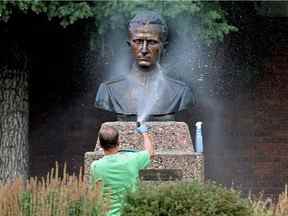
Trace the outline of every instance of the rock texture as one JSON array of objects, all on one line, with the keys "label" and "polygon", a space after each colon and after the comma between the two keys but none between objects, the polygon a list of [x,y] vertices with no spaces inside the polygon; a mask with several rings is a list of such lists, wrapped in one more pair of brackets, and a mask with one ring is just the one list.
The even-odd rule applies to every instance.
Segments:
[{"label": "rock texture", "polygon": [[[177,177],[181,173],[181,179],[184,180],[198,179],[200,181],[204,181],[204,159],[202,154],[195,153],[187,124],[183,122],[176,122],[173,121],[169,122],[146,122],[145,124],[151,128],[149,132],[153,141],[155,148],[155,156],[147,172],[151,177],[151,173],[161,176],[164,170],[169,171],[165,172],[165,180],[169,179],[169,173],[170,171],[172,181],[174,173]],[[143,150],[143,138],[135,131],[136,127],[136,122],[106,122],[101,126],[113,126],[119,130],[120,149],[130,149]],[[94,152],[87,152],[85,155],[85,174],[88,175],[91,162],[104,156],[98,141],[97,142]],[[145,176],[145,171],[140,174]],[[158,180],[163,180],[160,176]],[[147,176],[143,177],[146,180]]]}]

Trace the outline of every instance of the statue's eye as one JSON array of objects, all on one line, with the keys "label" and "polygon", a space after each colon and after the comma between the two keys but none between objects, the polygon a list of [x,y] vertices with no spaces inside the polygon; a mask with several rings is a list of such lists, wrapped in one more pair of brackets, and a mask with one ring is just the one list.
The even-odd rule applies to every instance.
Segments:
[{"label": "statue's eye", "polygon": [[148,41],[149,45],[157,45],[158,43],[158,41],[154,40],[150,40]]},{"label": "statue's eye", "polygon": [[134,38],[133,43],[138,44],[144,43],[143,42],[143,41],[139,39],[135,39]]}]

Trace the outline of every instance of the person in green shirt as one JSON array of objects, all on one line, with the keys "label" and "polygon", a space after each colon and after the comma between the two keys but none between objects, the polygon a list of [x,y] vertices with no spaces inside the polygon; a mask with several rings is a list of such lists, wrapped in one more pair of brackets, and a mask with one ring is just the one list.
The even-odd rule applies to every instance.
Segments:
[{"label": "person in green shirt", "polygon": [[99,132],[99,139],[101,148],[104,150],[104,156],[102,159],[92,162],[90,169],[90,174],[92,186],[96,184],[96,182],[101,181],[102,183],[104,195],[109,195],[110,200],[110,209],[107,216],[120,216],[121,212],[127,192],[136,192],[139,181],[139,170],[146,168],[150,164],[150,160],[154,153],[154,148],[150,137],[148,134],[148,128],[143,124],[136,129],[143,136],[144,146],[144,150],[137,152],[123,152],[119,151],[119,134],[117,130],[110,126],[103,127]]}]

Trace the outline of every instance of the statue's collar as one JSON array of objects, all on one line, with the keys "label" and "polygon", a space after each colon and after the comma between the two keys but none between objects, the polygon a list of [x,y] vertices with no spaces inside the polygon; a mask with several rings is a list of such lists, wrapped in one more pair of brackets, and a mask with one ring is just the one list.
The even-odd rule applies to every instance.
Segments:
[{"label": "statue's collar", "polygon": [[159,67],[157,66],[154,68],[148,71],[144,71],[139,68],[134,64],[131,69],[130,72],[130,76],[134,82],[135,81],[138,82],[140,84],[144,84],[144,85],[150,82],[152,82],[158,79],[161,73],[161,71]]}]

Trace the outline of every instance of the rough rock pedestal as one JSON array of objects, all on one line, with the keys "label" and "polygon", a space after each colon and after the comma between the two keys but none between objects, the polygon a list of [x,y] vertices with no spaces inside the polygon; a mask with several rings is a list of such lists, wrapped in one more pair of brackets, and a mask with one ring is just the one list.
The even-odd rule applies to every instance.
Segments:
[{"label": "rough rock pedestal", "polygon": [[[187,124],[183,122],[168,121],[166,122],[145,122],[146,125],[151,128],[149,132],[155,147],[155,155],[149,168],[141,172],[141,178],[148,181],[161,180],[159,181],[178,180],[183,180],[183,181],[195,179],[202,181],[204,180],[204,158],[202,153],[195,153]],[[136,132],[136,122],[107,122],[101,125],[103,126],[107,125],[112,126],[119,130],[120,149],[124,149],[143,150],[143,137]],[[94,152],[85,152],[85,175],[88,176],[90,165],[93,160],[99,159],[104,156],[99,144],[99,139],[97,142]]]}]

